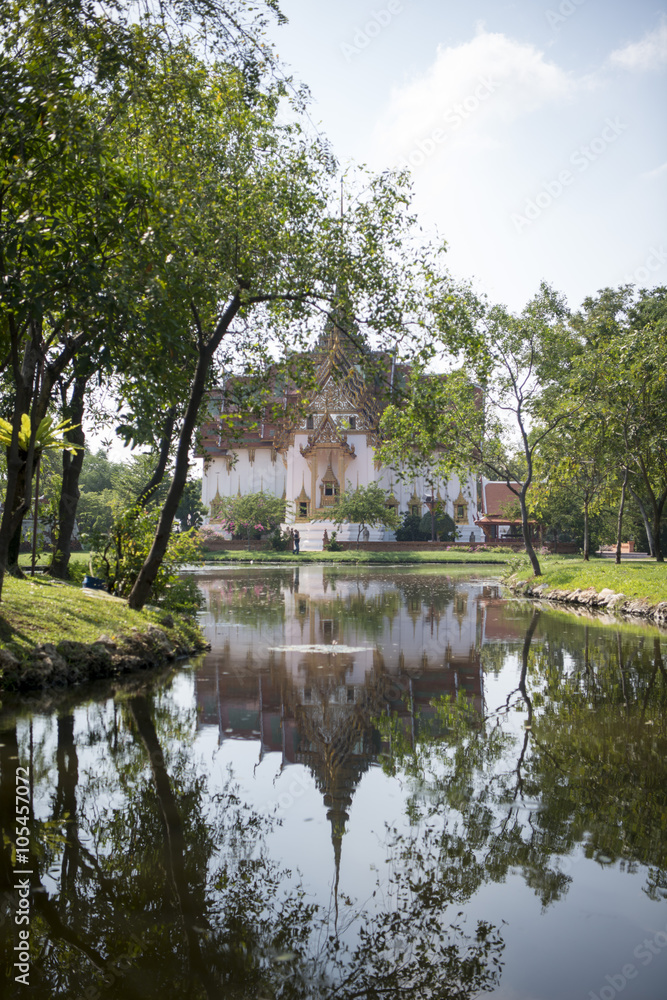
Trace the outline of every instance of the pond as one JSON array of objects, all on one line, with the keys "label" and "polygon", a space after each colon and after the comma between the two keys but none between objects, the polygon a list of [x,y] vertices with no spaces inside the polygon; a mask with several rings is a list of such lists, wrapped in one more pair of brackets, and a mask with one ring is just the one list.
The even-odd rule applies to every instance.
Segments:
[{"label": "pond", "polygon": [[664,1000],[667,988],[667,639],[657,629],[583,617],[506,598],[498,581],[475,572],[427,568],[359,569],[306,565],[296,568],[228,568],[201,575],[210,654],[162,674],[63,694],[30,706],[5,704],[0,722],[2,995],[47,998],[290,998],[496,998],[500,1000]]}]

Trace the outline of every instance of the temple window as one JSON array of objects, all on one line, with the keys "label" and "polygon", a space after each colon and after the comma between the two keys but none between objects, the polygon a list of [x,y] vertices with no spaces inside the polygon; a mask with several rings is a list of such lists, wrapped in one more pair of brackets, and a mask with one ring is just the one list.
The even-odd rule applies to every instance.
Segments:
[{"label": "temple window", "polygon": [[349,419],[349,426],[350,430],[356,430],[356,416],[351,416]]},{"label": "temple window", "polygon": [[308,415],[306,419],[306,429],[310,430],[314,428],[314,419],[313,415]]},{"label": "temple window", "polygon": [[454,519],[456,524],[463,524],[467,523],[468,517],[468,503],[461,490],[458,496],[454,501]]},{"label": "temple window", "polygon": [[299,516],[302,518],[307,518],[308,514],[308,502],[299,502]]}]

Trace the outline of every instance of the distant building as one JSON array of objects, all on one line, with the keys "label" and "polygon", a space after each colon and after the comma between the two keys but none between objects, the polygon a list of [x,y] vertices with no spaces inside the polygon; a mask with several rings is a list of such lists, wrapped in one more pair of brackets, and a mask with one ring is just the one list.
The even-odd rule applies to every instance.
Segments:
[{"label": "distant building", "polygon": [[[203,477],[202,502],[210,509],[209,527],[216,528],[220,498],[263,490],[292,502],[286,520],[299,528],[302,549],[321,549],[324,530],[330,534],[336,525],[326,515],[347,488],[379,483],[386,492],[387,503],[401,514],[408,512],[421,516],[427,512],[432,489],[457,526],[459,540],[482,542],[485,536],[477,523],[479,514],[477,481],[472,474],[461,480],[454,474],[447,483],[431,484],[428,469],[409,481],[399,481],[396,470],[380,464],[376,456],[380,418],[406,369],[377,355],[379,375],[364,375],[360,359],[368,361],[371,355],[351,344],[349,338],[336,323],[331,321],[310,357],[316,372],[316,390],[307,397],[289,385],[275,391],[271,405],[266,406],[261,417],[240,422],[239,434],[230,436],[228,420],[236,414],[224,386],[212,393],[210,415],[202,430]],[[340,541],[357,539],[358,525],[349,524],[338,531]],[[369,541],[391,541],[396,536],[390,531],[371,529]]]},{"label": "distant building", "polygon": [[[484,533],[485,541],[491,543],[502,540],[508,542],[514,539],[523,546],[522,523],[519,508],[518,496],[505,481],[485,481],[483,485],[483,494],[482,513],[475,523]],[[531,536],[535,537],[539,532],[538,521],[530,519],[529,524]],[[521,489],[522,484],[515,482],[511,485],[517,490]]]}]

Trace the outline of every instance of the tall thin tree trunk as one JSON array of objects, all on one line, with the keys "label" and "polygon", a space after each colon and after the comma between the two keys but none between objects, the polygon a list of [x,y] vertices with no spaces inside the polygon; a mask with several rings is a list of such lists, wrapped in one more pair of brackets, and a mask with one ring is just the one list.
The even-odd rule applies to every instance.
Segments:
[{"label": "tall thin tree trunk", "polygon": [[68,415],[72,423],[79,425],[65,435],[67,440],[81,447],[75,453],[63,451],[63,469],[56,541],[49,572],[53,577],[65,580],[69,575],[69,562],[71,554],[72,539],[80,494],[79,480],[84,460],[84,449],[85,437],[82,426],[85,390],[89,375],[81,375],[75,379],[71,397],[68,407]]},{"label": "tall thin tree trunk", "polygon": [[528,522],[528,518],[527,507],[525,499],[525,493],[523,489],[519,497],[521,512],[523,537],[526,550],[535,576],[541,576],[541,567],[534,549],[530,535],[530,526]]},{"label": "tall thin tree trunk", "polygon": [[661,524],[663,511],[666,498],[664,494],[656,505],[654,515],[654,547],[656,562],[660,563],[664,562],[664,555],[662,551],[661,538]]},{"label": "tall thin tree trunk", "polygon": [[628,475],[628,470],[626,469],[624,473],[617,523],[617,537],[615,563],[620,564],[621,562],[621,546],[622,526],[625,502],[626,490]]},{"label": "tall thin tree trunk", "polygon": [[635,499],[640,510],[647,537],[649,551],[649,555],[653,557],[655,554],[655,547],[653,533],[646,509],[644,502],[637,492],[630,488],[630,491]]},{"label": "tall thin tree trunk", "polygon": [[589,504],[588,500],[585,500],[584,505],[584,534],[583,557],[584,561],[589,561],[590,549],[589,511]]},{"label": "tall thin tree trunk", "polygon": [[237,292],[221,318],[213,334],[205,344],[200,330],[199,355],[177,449],[173,478],[162,509],[150,551],[138,575],[128,599],[129,607],[140,610],[147,602],[167,549],[174,518],[186,484],[189,465],[189,454],[197,423],[200,408],[205,394],[209,370],[215,352],[241,305],[240,296]]}]

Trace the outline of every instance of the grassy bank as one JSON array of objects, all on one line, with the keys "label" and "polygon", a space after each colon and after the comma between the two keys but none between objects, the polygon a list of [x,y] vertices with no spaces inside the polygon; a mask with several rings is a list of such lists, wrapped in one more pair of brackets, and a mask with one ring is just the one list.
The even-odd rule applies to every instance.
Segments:
[{"label": "grassy bank", "polygon": [[594,559],[587,563],[579,556],[548,556],[539,558],[544,575],[536,579],[525,556],[516,558],[509,570],[516,580],[546,584],[549,589],[569,590],[594,588],[599,592],[606,588],[618,593],[623,593],[629,598],[644,598],[653,603],[667,601],[667,563],[660,564],[647,560],[629,560],[618,565],[611,560]]},{"label": "grassy bank", "polygon": [[474,552],[446,551],[378,551],[348,550],[340,552],[303,552],[298,555],[289,552],[233,550],[204,554],[206,565],[237,563],[285,563],[289,564],[310,563],[377,564],[420,564],[427,563],[464,564],[473,563],[502,565],[508,562],[508,555],[504,553],[478,551]]},{"label": "grassy bank", "polygon": [[[103,634],[113,638],[131,634],[133,629],[143,632],[151,624],[158,624],[164,613],[130,610],[124,600],[117,599],[98,591],[83,590],[79,585],[62,583],[46,577],[37,576],[23,580],[5,577],[0,608],[0,648],[6,648],[21,660],[39,644],[67,641],[93,643]],[[160,625],[171,639],[187,645],[195,634],[195,628],[174,616],[174,628],[166,628]]]}]

